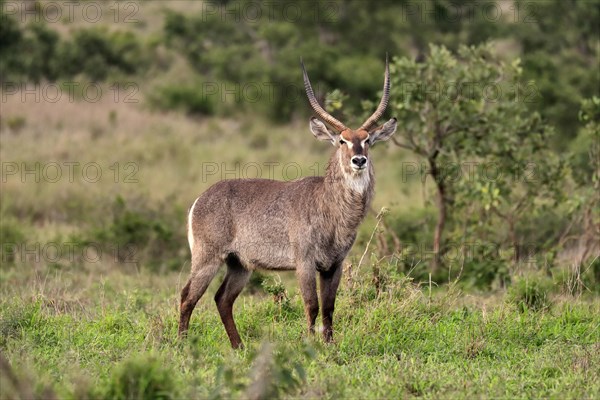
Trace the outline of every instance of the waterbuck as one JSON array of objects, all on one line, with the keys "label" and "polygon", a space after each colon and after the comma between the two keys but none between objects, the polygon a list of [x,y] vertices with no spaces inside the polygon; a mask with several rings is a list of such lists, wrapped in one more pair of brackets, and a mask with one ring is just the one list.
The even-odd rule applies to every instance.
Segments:
[{"label": "waterbuck", "polygon": [[373,115],[356,130],[350,129],[324,110],[317,101],[303,63],[302,67],[306,93],[311,106],[319,117],[333,128],[334,134],[317,118],[310,118],[310,130],[317,139],[330,142],[335,148],[327,166],[325,176],[312,177],[286,182],[263,179],[244,179],[224,180],[216,183],[195,200],[188,213],[188,240],[192,255],[190,278],[181,293],[179,336],[185,335],[194,308],[223,263],[227,265],[226,277],[215,295],[217,308],[233,348],[243,346],[234,321],[232,311],[234,302],[244,287],[254,269],[281,270],[296,270],[309,330],[313,334],[319,307],[317,294],[316,275],[320,280],[320,300],[322,308],[323,333],[325,341],[329,342],[333,339],[332,322],[335,299],[342,272],[342,262],[352,247],[358,227],[368,211],[374,188],[373,166],[368,157],[368,149],[376,142],[389,139],[396,130],[396,118],[391,119],[380,127],[374,127],[387,106],[390,89],[389,67],[387,57],[382,99]]}]

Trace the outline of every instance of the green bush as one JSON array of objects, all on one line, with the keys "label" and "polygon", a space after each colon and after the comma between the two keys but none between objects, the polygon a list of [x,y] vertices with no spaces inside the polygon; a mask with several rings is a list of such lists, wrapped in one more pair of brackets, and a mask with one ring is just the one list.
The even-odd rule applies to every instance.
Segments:
[{"label": "green bush", "polygon": [[19,252],[21,247],[26,241],[26,236],[21,224],[16,220],[7,216],[3,216],[0,219],[0,236],[1,258],[2,265],[12,265],[17,259],[17,255]]},{"label": "green bush", "polygon": [[171,85],[161,86],[155,89],[147,98],[151,107],[157,108],[163,110],[173,110],[182,111],[191,115],[213,115],[215,111],[215,103],[214,99],[206,94],[202,88],[200,83],[196,84],[184,85],[175,84]]},{"label": "green bush", "polygon": [[285,345],[275,346],[269,343],[264,343],[259,350],[252,355],[252,366],[247,377],[241,375],[233,368],[225,363],[220,364],[216,375],[215,384],[210,397],[214,399],[229,399],[233,398],[252,399],[279,399],[297,395],[306,382],[306,372],[304,363],[317,357],[315,350],[309,343],[296,347]]},{"label": "green bush", "polygon": [[129,204],[120,196],[115,199],[112,209],[112,221],[104,226],[93,229],[90,235],[90,240],[100,245],[107,254],[111,253],[116,255],[117,262],[124,263],[134,263],[147,266],[154,270],[179,269],[187,256],[186,240],[180,223],[184,220],[184,213],[179,208],[167,214],[164,210],[158,211],[150,208],[141,200]]},{"label": "green bush", "polygon": [[0,3],[0,19],[2,22],[0,25],[0,74],[4,79],[14,71],[19,70],[19,64],[17,58],[19,54],[21,43],[22,45],[23,34],[19,27],[19,23],[17,19],[12,16],[5,13],[5,1],[3,0]]},{"label": "green bush", "polygon": [[143,45],[134,33],[121,31],[110,31],[104,26],[76,30],[71,34],[72,40],[63,40],[57,32],[46,24],[39,22],[20,25],[12,16],[2,14],[2,28],[0,28],[0,72],[4,78],[38,83],[44,80],[54,81],[60,78],[72,78],[82,74],[95,81],[101,81],[116,73],[126,75],[132,75],[143,71],[150,63],[151,53],[149,47]]},{"label": "green bush", "polygon": [[177,390],[171,369],[167,368],[165,362],[152,355],[142,355],[126,360],[117,366],[105,390],[100,397],[123,400],[142,399],[171,399],[178,398]]},{"label": "green bush", "polygon": [[281,281],[279,277],[275,278],[271,277],[268,279],[264,279],[262,282],[262,286],[265,292],[271,295],[275,303],[279,306],[281,310],[285,310],[288,311],[292,309],[287,291],[284,284]]},{"label": "green bush", "polygon": [[598,155],[600,151],[600,97],[594,96],[594,97],[583,100],[579,114],[580,123],[583,125],[578,134],[570,143],[571,157],[570,164],[573,169],[573,176],[578,184],[589,186],[593,184],[594,178],[598,174],[597,170],[598,164]]},{"label": "green bush", "polygon": [[552,304],[549,295],[553,287],[553,283],[551,279],[544,276],[532,275],[517,279],[508,290],[508,301],[516,305],[521,312],[528,310],[535,311],[543,311],[549,309]]},{"label": "green bush", "polygon": [[21,67],[29,79],[35,82],[39,82],[45,79],[54,80],[59,76],[61,68],[61,61],[58,55],[60,40],[58,33],[53,30],[48,28],[45,24],[37,23],[28,26],[25,32],[22,48],[20,49],[21,59]]},{"label": "green bush", "polygon": [[[411,210],[410,212],[395,214],[389,214],[386,218],[387,225],[395,234],[402,243],[407,243],[418,244],[422,247],[428,245],[430,249],[432,245],[432,234],[436,219],[436,210],[432,208],[424,208],[417,210]],[[391,242],[392,238],[387,237],[386,240]]]},{"label": "green bush", "polygon": [[10,130],[12,132],[16,134],[18,134],[26,125],[26,118],[22,116],[10,116],[6,118],[6,125]]},{"label": "green bush", "polygon": [[590,281],[590,286],[596,293],[600,293],[600,257],[595,257],[589,266],[589,274],[583,276]]},{"label": "green bush", "polygon": [[58,57],[61,61],[62,76],[70,77],[81,73],[96,81],[104,80],[111,74],[118,73],[129,75],[142,72],[149,63],[148,52],[140,43],[137,37],[131,32],[124,32],[120,31],[110,32],[104,27],[96,27],[87,29],[81,29],[74,32],[72,42],[63,42]]},{"label": "green bush", "polygon": [[262,293],[264,292],[263,284],[268,278],[268,276],[258,270],[254,270],[248,282],[245,287],[245,290],[251,294]]},{"label": "green bush", "polygon": [[[435,210],[431,208],[426,208],[404,213],[393,214],[389,214],[384,217],[385,225],[382,229],[382,235],[377,242],[378,247],[386,247],[388,251],[393,251],[397,269],[399,273],[408,274],[417,281],[428,279],[429,265],[432,246],[432,234],[435,222]],[[382,248],[378,248],[375,253],[386,255]],[[363,246],[359,242],[358,246]],[[369,237],[370,233],[365,237]]]},{"label": "green bush", "polygon": [[480,258],[476,256],[465,263],[461,273],[459,267],[454,269],[452,278],[457,277],[460,272],[460,282],[467,286],[482,289],[489,289],[495,284],[498,286],[504,286],[505,282],[509,280],[509,273],[508,262],[499,258],[496,258],[489,255]]},{"label": "green bush", "polygon": [[522,224],[517,230],[518,237],[523,238],[523,249],[520,249],[519,257],[522,259],[532,258],[532,254],[546,254],[559,240],[561,235],[567,228],[569,221],[565,212],[559,207],[547,207],[539,206],[534,210],[522,218]]},{"label": "green bush", "polygon": [[28,81],[38,83],[44,79],[53,80],[58,77],[60,70],[60,59],[58,55],[60,40],[58,33],[48,28],[46,24],[40,23],[33,23],[21,28],[15,19],[8,15],[2,14],[1,18],[3,28],[0,28],[0,72],[4,79],[9,79]]},{"label": "green bush", "polygon": [[18,337],[21,335],[24,328],[30,328],[31,326],[36,324],[40,317],[40,309],[39,304],[28,304],[25,306],[21,306],[18,308],[11,308],[8,312],[4,313],[0,319],[0,348],[5,349],[8,341],[12,338]]}]

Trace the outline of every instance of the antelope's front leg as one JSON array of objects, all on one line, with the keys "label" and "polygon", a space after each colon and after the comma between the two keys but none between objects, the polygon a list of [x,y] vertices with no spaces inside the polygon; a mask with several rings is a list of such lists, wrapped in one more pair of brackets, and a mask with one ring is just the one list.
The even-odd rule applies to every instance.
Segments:
[{"label": "antelope's front leg", "polygon": [[297,270],[296,270],[299,283],[300,289],[304,304],[305,312],[307,320],[309,332],[314,335],[315,327],[315,323],[319,308],[316,284],[316,271],[313,265],[307,264],[303,264],[298,266]]},{"label": "antelope's front leg", "polygon": [[333,333],[332,322],[337,290],[340,282],[343,269],[341,263],[333,266],[329,271],[320,271],[320,292],[322,311],[322,317],[324,329],[323,332],[324,340],[330,343],[333,339]]}]

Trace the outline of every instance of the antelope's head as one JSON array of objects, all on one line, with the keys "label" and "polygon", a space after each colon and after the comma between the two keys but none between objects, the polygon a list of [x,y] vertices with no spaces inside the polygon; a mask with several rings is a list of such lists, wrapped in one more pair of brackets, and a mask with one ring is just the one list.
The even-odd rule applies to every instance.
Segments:
[{"label": "antelope's head", "polygon": [[[382,98],[376,110],[358,129],[354,130],[347,127],[323,109],[316,100],[309,78],[302,61],[301,62],[303,72],[305,89],[311,106],[321,120],[314,117],[310,119],[310,128],[315,137],[320,140],[328,141],[338,148],[337,151],[342,170],[348,175],[359,175],[369,170],[370,163],[368,155],[369,148],[376,142],[388,140],[396,130],[397,121],[394,117],[381,126],[376,126],[378,120],[383,114],[388,103],[390,90],[390,81],[388,60],[386,55],[385,75]],[[329,130],[323,121],[330,125],[334,132]]]}]

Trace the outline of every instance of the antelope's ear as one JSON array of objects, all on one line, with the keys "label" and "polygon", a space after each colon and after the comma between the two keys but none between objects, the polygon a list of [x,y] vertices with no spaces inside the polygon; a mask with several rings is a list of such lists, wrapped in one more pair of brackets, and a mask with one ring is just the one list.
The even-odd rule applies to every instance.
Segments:
[{"label": "antelope's ear", "polygon": [[370,137],[369,142],[370,146],[379,141],[385,141],[389,139],[395,132],[397,127],[397,118],[392,118],[383,125],[375,129],[369,133]]},{"label": "antelope's ear", "polygon": [[317,139],[325,141],[329,141],[335,146],[337,142],[333,135],[329,131],[325,125],[325,124],[316,118],[312,117],[310,120],[310,129],[313,134]]}]

